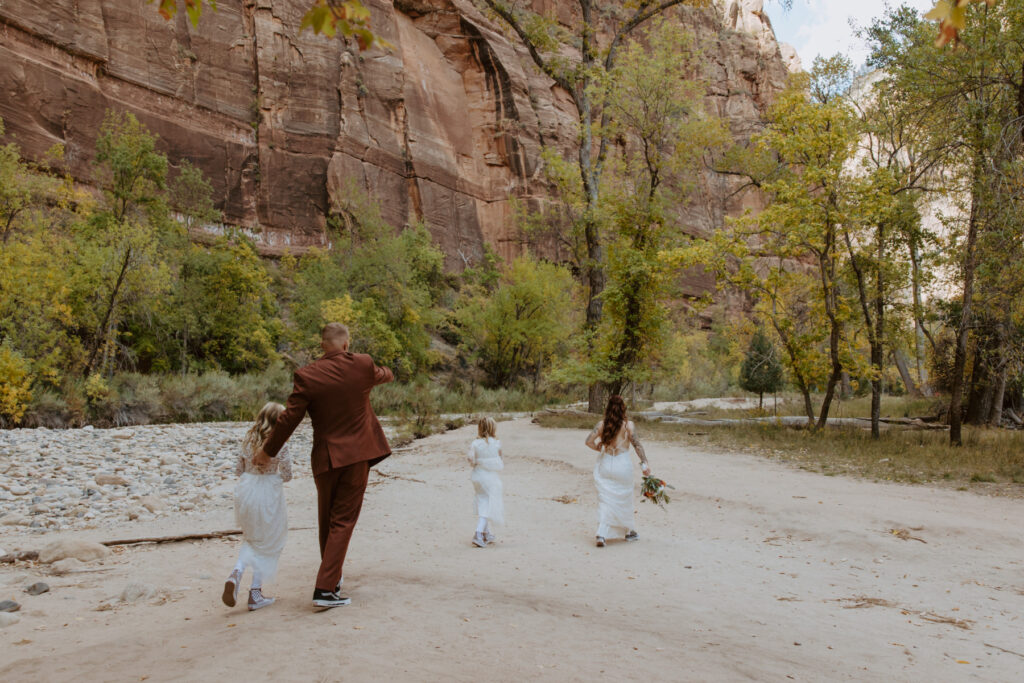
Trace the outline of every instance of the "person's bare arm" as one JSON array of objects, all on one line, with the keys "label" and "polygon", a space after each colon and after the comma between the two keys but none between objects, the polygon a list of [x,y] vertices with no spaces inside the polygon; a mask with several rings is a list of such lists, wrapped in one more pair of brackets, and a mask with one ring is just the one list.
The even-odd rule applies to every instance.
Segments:
[{"label": "person's bare arm", "polygon": [[295,372],[293,390],[287,401],[285,409],[278,418],[276,425],[263,445],[254,455],[254,463],[262,466],[270,463],[271,458],[275,457],[305,416],[309,402],[302,380],[299,374]]},{"label": "person's bare arm", "polygon": [[628,437],[637,454],[642,465],[642,470],[645,475],[649,475],[651,470],[642,444],[637,436],[634,423],[631,420],[628,425]]},{"label": "person's bare arm", "polygon": [[600,432],[603,421],[597,423],[592,431],[587,436],[585,443],[588,447],[596,451],[600,451]]}]

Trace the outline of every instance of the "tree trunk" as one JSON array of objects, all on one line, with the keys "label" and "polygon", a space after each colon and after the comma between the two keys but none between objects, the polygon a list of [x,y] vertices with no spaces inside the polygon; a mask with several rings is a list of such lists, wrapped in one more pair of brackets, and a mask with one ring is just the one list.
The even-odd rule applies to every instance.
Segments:
[{"label": "tree trunk", "polygon": [[925,362],[926,356],[925,344],[926,336],[923,320],[923,313],[920,280],[920,270],[918,248],[916,238],[912,237],[910,243],[912,287],[915,327],[915,358],[920,393],[930,398],[933,394],[930,385]]},{"label": "tree trunk", "polygon": [[1008,352],[1007,346],[1011,322],[1008,315],[998,324],[996,333],[997,351],[997,361],[995,371],[995,378],[992,402],[988,416],[988,424],[993,427],[1000,427],[1002,420],[1002,416],[1005,398],[1007,380]]},{"label": "tree trunk", "polygon": [[840,393],[839,395],[841,400],[849,400],[853,395],[852,382],[848,371],[844,369],[841,374],[840,379]]},{"label": "tree trunk", "polygon": [[836,387],[841,378],[843,370],[841,362],[839,346],[841,334],[841,327],[838,319],[836,296],[835,267],[834,250],[833,246],[835,238],[833,234],[828,240],[829,244],[824,254],[819,257],[819,266],[821,273],[826,312],[829,319],[830,330],[829,351],[832,367],[819,415],[815,428],[819,430],[826,425],[830,408],[835,392]]},{"label": "tree trunk", "polygon": [[85,369],[86,378],[92,373],[98,353],[102,347],[106,345],[108,330],[120,290],[129,268],[132,251],[132,247],[127,245],[118,276],[112,288],[103,320],[97,329],[96,336]]},{"label": "tree trunk", "polygon": [[975,343],[974,357],[967,396],[966,406],[963,412],[963,421],[969,424],[982,424],[983,420],[987,416],[986,401],[990,389],[989,370],[986,358],[987,354],[987,344],[980,341]]},{"label": "tree trunk", "polygon": [[961,317],[957,327],[957,334],[954,358],[953,379],[949,408],[950,444],[954,446],[962,446],[962,403],[967,355],[968,336],[973,313],[973,300],[976,263],[976,249],[981,198],[978,195],[981,176],[981,161],[979,157],[975,162],[973,192],[965,249],[964,268],[964,281]]},{"label": "tree trunk", "polygon": [[609,395],[606,385],[602,383],[598,382],[588,386],[588,412],[598,414],[603,414],[605,404]]},{"label": "tree trunk", "polygon": [[908,360],[902,349],[898,348],[893,351],[893,359],[909,396],[920,397],[925,395],[915,383],[908,365]]}]

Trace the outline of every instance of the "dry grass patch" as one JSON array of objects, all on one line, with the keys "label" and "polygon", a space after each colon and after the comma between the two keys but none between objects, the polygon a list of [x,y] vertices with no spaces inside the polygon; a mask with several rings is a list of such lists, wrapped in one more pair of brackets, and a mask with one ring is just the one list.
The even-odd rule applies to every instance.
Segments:
[{"label": "dry grass patch", "polygon": [[[946,431],[902,430],[886,430],[877,441],[864,429],[831,427],[819,432],[767,423],[713,426],[677,424],[637,420],[641,436],[652,440],[755,454],[791,462],[802,468],[829,476],[850,475],[907,483],[940,483],[966,488],[986,489],[1010,495],[1024,495],[1024,431],[965,427],[963,447],[950,447]],[[541,414],[535,420],[544,427],[591,429],[599,416]]]}]

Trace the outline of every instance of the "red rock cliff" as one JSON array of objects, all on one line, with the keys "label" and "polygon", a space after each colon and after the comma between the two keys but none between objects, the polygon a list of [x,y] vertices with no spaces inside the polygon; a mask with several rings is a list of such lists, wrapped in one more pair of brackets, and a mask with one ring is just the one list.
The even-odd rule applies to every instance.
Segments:
[{"label": "red rock cliff", "polygon": [[[426,221],[453,268],[476,259],[487,242],[508,258],[519,251],[509,220],[511,197],[540,198],[547,191],[537,165],[542,144],[568,149],[575,145],[575,116],[567,97],[534,69],[525,51],[465,0],[369,0],[376,30],[396,48],[391,52],[360,53],[339,41],[297,31],[307,0],[223,0],[193,28],[182,13],[169,23],[141,0],[5,0],[0,3],[0,116],[27,156],[38,156],[55,143],[64,143],[72,175],[88,182],[93,144],[106,109],[130,110],[158,136],[171,161],[189,158],[211,178],[227,221],[253,230],[268,253],[323,243],[329,193],[354,180],[380,198],[386,219],[398,226],[418,217]],[[787,70],[758,0],[721,0],[715,9],[685,11],[685,19],[706,42],[711,80],[709,103],[742,136],[756,129],[765,105],[784,82]],[[716,228],[724,214],[741,210],[743,200],[729,197],[728,183],[709,178],[709,198],[688,213],[694,233]]]}]

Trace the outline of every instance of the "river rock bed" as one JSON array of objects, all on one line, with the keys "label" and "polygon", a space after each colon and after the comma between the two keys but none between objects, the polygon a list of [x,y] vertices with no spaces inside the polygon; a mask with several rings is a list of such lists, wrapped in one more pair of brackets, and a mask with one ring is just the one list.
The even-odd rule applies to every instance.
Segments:
[{"label": "river rock bed", "polygon": [[[0,430],[0,524],[6,533],[36,534],[48,531],[109,527],[133,520],[146,521],[165,514],[199,515],[214,507],[231,507],[235,480],[234,468],[243,435],[251,423],[220,423],[151,425],[114,429],[28,429]],[[312,432],[308,419],[296,430],[289,443],[295,464],[294,477],[310,477],[308,463]]]}]

